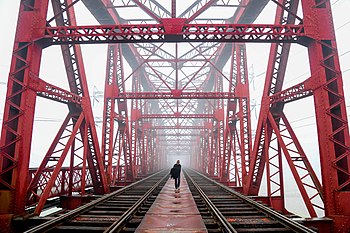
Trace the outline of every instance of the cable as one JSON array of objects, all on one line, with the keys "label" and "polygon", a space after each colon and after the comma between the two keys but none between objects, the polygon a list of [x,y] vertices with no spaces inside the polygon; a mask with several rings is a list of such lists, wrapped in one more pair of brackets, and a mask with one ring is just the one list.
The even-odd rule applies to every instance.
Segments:
[{"label": "cable", "polygon": [[50,119],[52,120],[46,119],[47,120],[43,119],[34,119],[35,122],[61,122],[64,120],[59,120],[57,119],[58,120]]},{"label": "cable", "polygon": [[307,124],[299,126],[293,127],[293,129],[295,129],[303,127],[312,126],[316,124],[314,123],[309,123],[311,124]]},{"label": "cable", "polygon": [[331,3],[332,6],[336,4],[336,3],[340,1],[341,0],[336,0],[335,2]]},{"label": "cable", "polygon": [[[35,117],[34,121],[39,122],[63,122],[64,119],[53,118],[39,117]],[[0,111],[0,115],[3,115],[2,111],[1,113]],[[0,118],[0,120],[3,120],[3,118]]]},{"label": "cable", "polygon": [[349,53],[350,53],[350,50],[349,50],[345,52],[338,56],[341,57]]},{"label": "cable", "polygon": [[344,73],[350,71],[350,67],[349,69],[347,69],[341,72]]},{"label": "cable", "polygon": [[338,30],[350,23],[350,20],[348,21],[342,25],[335,29],[336,32]]},{"label": "cable", "polygon": [[306,116],[308,117],[301,118],[290,122],[293,123],[297,122],[307,119],[312,118],[315,116]]}]

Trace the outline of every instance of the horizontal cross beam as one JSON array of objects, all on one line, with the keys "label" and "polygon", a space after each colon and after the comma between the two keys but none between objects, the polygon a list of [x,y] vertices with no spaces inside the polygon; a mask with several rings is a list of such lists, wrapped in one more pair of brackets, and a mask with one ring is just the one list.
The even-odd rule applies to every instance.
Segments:
[{"label": "horizontal cross beam", "polygon": [[277,93],[271,96],[270,99],[271,99],[270,104],[272,104],[278,102],[282,102],[286,103],[295,101],[312,95],[312,91],[310,82],[311,82],[309,78],[307,81],[298,84]]},{"label": "horizontal cross beam", "polygon": [[131,92],[117,93],[114,98],[117,99],[233,99],[237,98],[234,93],[226,92],[183,92],[180,90],[173,90],[170,92],[139,92],[135,93]]},{"label": "horizontal cross beam", "polygon": [[186,114],[178,113],[175,113],[171,114],[143,114],[139,117],[142,118],[215,118],[214,114]]},{"label": "horizontal cross beam", "polygon": [[29,88],[30,88],[37,92],[37,95],[48,99],[67,104],[72,103],[80,105],[82,104],[82,97],[71,92],[63,89],[52,84],[48,83],[41,79],[37,77],[31,77],[31,81],[29,83]]},{"label": "horizontal cross beam", "polygon": [[150,127],[153,129],[160,130],[175,130],[179,129],[184,130],[202,130],[210,128],[203,125],[198,126],[188,125],[175,125],[173,126],[154,126]]},{"label": "horizontal cross beam", "polygon": [[184,133],[173,133],[165,134],[167,133],[163,133],[161,134],[157,134],[157,136],[162,137],[164,136],[169,137],[184,137],[197,136],[201,136],[201,134],[197,133],[192,133],[188,134]]},{"label": "horizontal cross beam", "polygon": [[271,42],[297,42],[299,38],[305,36],[303,25],[287,25],[257,24],[253,25],[249,24],[187,24],[183,22],[177,23],[177,25],[175,20],[173,27],[168,21],[166,24],[146,24],[124,25],[107,25],[85,26],[70,26],[46,27],[46,34],[43,39],[47,45],[56,44],[85,44],[108,43],[129,43],[152,42],[262,42],[266,43]]}]

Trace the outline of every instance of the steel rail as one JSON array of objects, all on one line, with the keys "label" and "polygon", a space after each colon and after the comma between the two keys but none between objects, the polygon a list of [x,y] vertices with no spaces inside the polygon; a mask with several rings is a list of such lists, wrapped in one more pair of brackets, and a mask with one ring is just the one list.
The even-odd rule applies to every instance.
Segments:
[{"label": "steel rail", "polygon": [[202,177],[214,183],[219,186],[226,191],[244,201],[244,202],[248,203],[257,208],[269,216],[273,218],[283,225],[290,228],[291,230],[302,233],[317,233],[313,230],[308,228],[297,222],[290,219],[270,208],[258,202],[257,202],[250,198],[238,192],[233,190],[226,186],[209,178],[202,174],[192,169],[189,169]]},{"label": "steel rail", "polygon": [[165,179],[169,177],[169,175],[168,173],[152,187],[132,206],[116,221],[108,228],[104,231],[104,233],[113,232],[117,232],[122,225],[123,224],[131,217],[132,217],[135,212],[146,200],[160,184]]},{"label": "steel rail", "polygon": [[211,201],[209,198],[195,181],[194,181],[192,177],[188,175],[186,171],[183,169],[184,174],[187,176],[197,190],[200,195],[202,199],[210,210],[215,216],[219,221],[221,225],[221,227],[224,227],[227,232],[229,232],[238,233],[221,213],[218,209]]},{"label": "steel rail", "polygon": [[48,221],[42,224],[32,228],[24,232],[25,233],[30,233],[48,231],[53,229],[60,224],[67,221],[72,219],[87,211],[100,204],[112,198],[118,194],[130,189],[146,180],[151,178],[159,174],[165,170],[162,170],[144,179],[138,181],[134,183],[104,196],[100,198],[75,209],[70,211],[67,213],[55,218]]}]

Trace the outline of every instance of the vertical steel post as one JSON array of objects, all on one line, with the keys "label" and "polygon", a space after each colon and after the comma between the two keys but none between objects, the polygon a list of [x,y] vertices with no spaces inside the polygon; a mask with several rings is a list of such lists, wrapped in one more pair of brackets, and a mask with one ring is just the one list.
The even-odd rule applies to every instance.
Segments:
[{"label": "vertical steel post", "polygon": [[9,230],[12,215],[19,215],[24,213],[27,193],[29,169],[30,153],[32,138],[34,115],[36,99],[36,92],[28,87],[31,76],[37,77],[39,74],[42,51],[41,45],[32,41],[33,38],[37,38],[43,36],[45,32],[47,11],[48,7],[48,0],[37,1],[34,0],[30,1],[21,1],[20,6],[16,33],[9,78],[4,111],[0,145],[0,229]]},{"label": "vertical steel post", "polygon": [[324,196],[325,211],[326,217],[331,217],[334,221],[334,232],[346,232],[350,231],[350,207],[349,203],[350,197],[350,165],[349,132],[342,80],[332,17],[331,4],[329,0],[302,0],[302,5],[304,16],[304,22],[306,33],[312,38],[307,45],[308,49],[311,74],[312,81],[316,84],[313,93],[315,105],[316,120],[318,135],[322,180]]}]

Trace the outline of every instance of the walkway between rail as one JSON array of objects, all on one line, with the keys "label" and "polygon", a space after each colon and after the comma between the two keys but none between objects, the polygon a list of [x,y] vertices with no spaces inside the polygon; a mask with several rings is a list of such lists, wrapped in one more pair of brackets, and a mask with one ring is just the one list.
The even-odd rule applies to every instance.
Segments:
[{"label": "walkway between rail", "polygon": [[207,232],[207,230],[190,191],[187,183],[184,177],[181,175],[181,185],[179,193],[175,193],[174,180],[170,179],[167,182],[151,207],[136,230],[137,233],[154,232],[162,232],[166,231],[177,232],[199,232],[197,233]]}]

